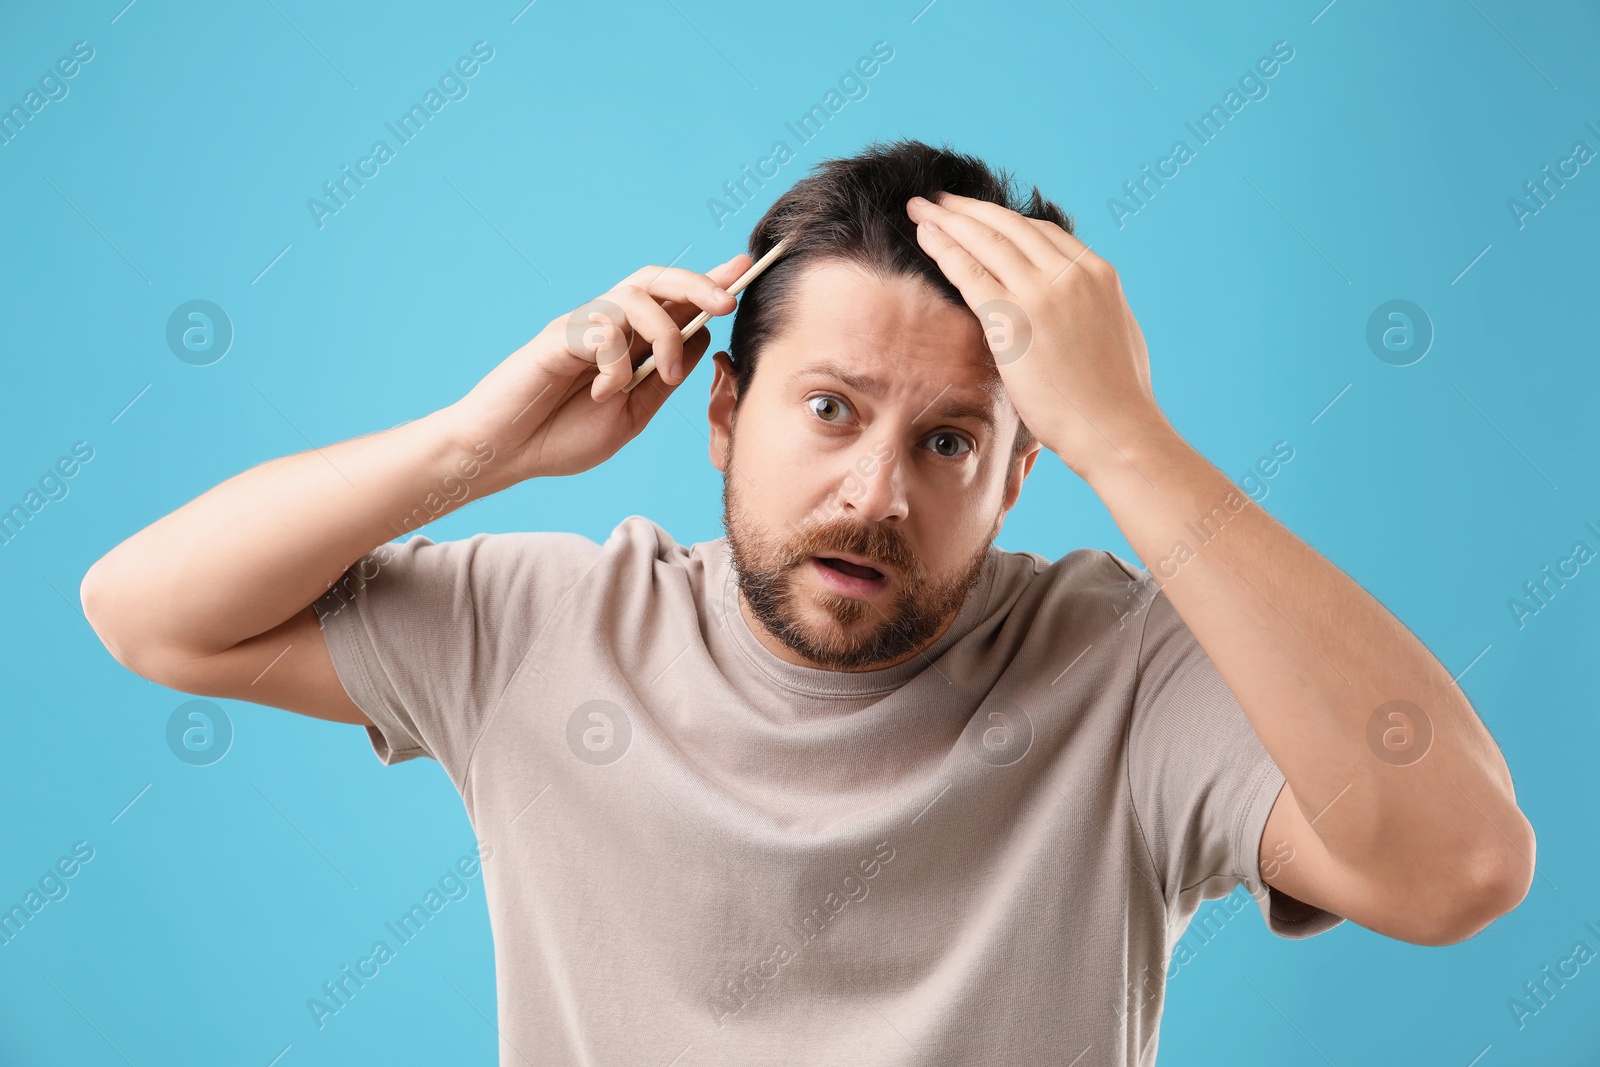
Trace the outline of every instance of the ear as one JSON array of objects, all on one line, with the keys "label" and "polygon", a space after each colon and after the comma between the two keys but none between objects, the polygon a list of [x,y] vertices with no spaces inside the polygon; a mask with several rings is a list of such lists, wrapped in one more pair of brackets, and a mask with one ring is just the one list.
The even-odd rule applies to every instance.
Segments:
[{"label": "ear", "polygon": [[726,472],[731,461],[731,443],[736,393],[735,382],[730,356],[725,350],[714,353],[714,378],[711,387],[708,409],[709,439],[708,451],[711,463],[717,470]]},{"label": "ear", "polygon": [[1042,450],[1042,445],[1036,441],[1029,449],[1015,459],[1011,469],[1003,508],[1008,511],[1018,500],[1025,479],[1031,471],[1038,456]]},{"label": "ear", "polygon": [[1042,445],[1036,441],[1033,445],[1013,461],[1007,474],[1007,482],[1000,512],[997,517],[991,541],[998,535],[1006,515],[1019,499],[1022,486],[1042,449]]}]

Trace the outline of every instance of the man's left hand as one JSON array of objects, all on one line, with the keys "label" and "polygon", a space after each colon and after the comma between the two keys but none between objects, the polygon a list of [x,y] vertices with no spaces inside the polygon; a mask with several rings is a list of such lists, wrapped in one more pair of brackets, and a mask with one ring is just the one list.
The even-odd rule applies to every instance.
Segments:
[{"label": "man's left hand", "polygon": [[1083,477],[1100,463],[1118,456],[1120,444],[1146,433],[1173,433],[1153,396],[1146,345],[1112,266],[1055,223],[1029,218],[992,202],[941,192],[937,203],[914,197],[906,207],[923,250],[936,262],[979,319],[1005,387],[1021,419],[1039,440]]}]

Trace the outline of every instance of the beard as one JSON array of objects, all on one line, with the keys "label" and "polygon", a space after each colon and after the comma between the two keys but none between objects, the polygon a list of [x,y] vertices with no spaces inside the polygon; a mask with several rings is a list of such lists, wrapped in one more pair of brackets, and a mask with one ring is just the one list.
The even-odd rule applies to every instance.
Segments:
[{"label": "beard", "polygon": [[[741,593],[762,626],[785,647],[818,667],[838,671],[862,671],[900,659],[924,647],[959,610],[980,575],[990,550],[990,541],[980,545],[954,574],[931,578],[901,532],[892,525],[862,523],[841,515],[791,530],[790,536],[774,536],[742,506],[731,464],[723,479],[724,524],[730,555]],[[879,564],[878,571],[893,574],[894,599],[886,607],[866,598],[798,588],[798,569],[831,552],[850,553]],[[829,617],[818,623],[808,622],[802,608],[809,602]]]}]

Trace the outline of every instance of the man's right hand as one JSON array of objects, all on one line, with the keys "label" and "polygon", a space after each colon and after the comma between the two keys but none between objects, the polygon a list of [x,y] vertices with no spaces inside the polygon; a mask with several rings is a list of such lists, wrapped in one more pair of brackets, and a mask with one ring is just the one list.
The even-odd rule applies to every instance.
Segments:
[{"label": "man's right hand", "polygon": [[[686,343],[680,336],[681,328],[703,310],[719,316],[735,309],[736,299],[724,290],[752,264],[743,253],[704,274],[681,268],[648,266],[632,273],[602,295],[550,323],[491,372],[463,398],[441,413],[463,445],[486,440],[494,450],[495,482],[504,487],[532,477],[575,474],[601,464],[637,435],[703,356],[709,341],[708,328],[699,329]],[[654,351],[657,373],[631,392],[622,393],[638,362]]]},{"label": "man's right hand", "polygon": [[[702,309],[727,315],[737,302],[717,288],[731,284],[751,263],[743,254],[703,275],[683,269],[645,267],[573,314],[557,318],[456,403],[391,429],[268,461],[234,476],[118,544],[88,570],[80,589],[85,616],[118,661],[153,681],[181,691],[263,703],[319,717],[360,724],[370,721],[342,689],[312,605],[358,558],[413,526],[417,514],[436,518],[464,502],[535,476],[572,474],[597,466],[638,433],[705,352],[709,335],[704,329],[682,343],[679,330]],[[471,495],[450,493],[481,441],[495,448]],[[622,394],[638,359],[653,347],[661,374]]]}]

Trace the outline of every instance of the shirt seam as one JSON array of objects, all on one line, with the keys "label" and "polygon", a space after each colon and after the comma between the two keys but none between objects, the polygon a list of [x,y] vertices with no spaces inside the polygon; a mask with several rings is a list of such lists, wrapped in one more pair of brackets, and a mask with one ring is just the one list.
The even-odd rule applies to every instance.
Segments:
[{"label": "shirt seam", "polygon": [[[1153,611],[1155,597],[1152,597],[1151,604],[1143,614],[1139,643],[1135,658],[1134,684],[1130,688],[1127,713],[1125,717],[1123,778],[1136,829],[1152,869],[1161,883],[1164,907],[1170,912],[1172,905],[1165,884],[1166,873],[1161,870],[1155,856],[1138,809],[1137,798],[1131,779],[1131,766],[1133,757],[1131,737],[1137,697],[1143,669],[1143,654],[1148,628],[1149,618]],[[1131,577],[1108,551],[1101,550],[1120,574]],[[1154,596],[1161,596],[1159,589]]]},{"label": "shirt seam", "polygon": [[[410,736],[410,731],[406,729],[394,710],[390,696],[398,698],[399,692],[372,637],[363,602],[354,613],[358,628],[350,628],[339,639],[348,642],[359,635],[361,646],[351,658],[365,687],[378,695],[379,703],[391,725],[398,726],[403,735]],[[391,747],[391,754],[397,759],[405,754],[433,756],[426,746],[416,738],[412,738],[413,743],[402,750]],[[383,684],[379,685],[377,679],[368,665],[369,657],[382,675]],[[390,731],[375,723],[386,744],[390,741]]]},{"label": "shirt seam", "polygon": [[[1248,874],[1237,866],[1237,861],[1245,854],[1244,841],[1245,823],[1249,817],[1256,799],[1265,783],[1271,777],[1272,763],[1270,755],[1260,765],[1250,781],[1248,789],[1234,819],[1234,824],[1231,834],[1233,866],[1230,875],[1243,881],[1253,877],[1253,873]],[[1215,875],[1211,875],[1179,891],[1186,892],[1203,884]]]},{"label": "shirt seam", "polygon": [[[1251,812],[1257,796],[1272,777],[1276,764],[1269,753],[1267,758],[1262,764],[1253,783],[1246,802],[1242,805],[1237,829],[1239,852],[1245,855],[1250,854],[1243,836],[1246,827],[1245,822]],[[1276,924],[1283,927],[1291,928],[1317,922],[1325,915],[1338,915],[1330,910],[1309,905],[1316,910],[1302,918],[1287,918],[1271,913],[1271,893],[1279,892],[1263,878],[1259,882],[1269,895],[1268,906],[1269,926]],[[1244,881],[1255,876],[1236,869],[1234,875]],[[1259,863],[1259,842],[1255,853]]]},{"label": "shirt seam", "polygon": [[[1248,843],[1245,838],[1246,824],[1252,814],[1257,798],[1270,778],[1274,762],[1269,752],[1253,778],[1245,800],[1240,806],[1234,831],[1236,861],[1241,861],[1249,855]],[[1259,843],[1257,843],[1257,859],[1252,863],[1250,874],[1241,867],[1236,869],[1234,874],[1244,880],[1254,877],[1254,867],[1259,861]]]}]

